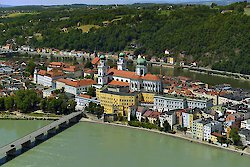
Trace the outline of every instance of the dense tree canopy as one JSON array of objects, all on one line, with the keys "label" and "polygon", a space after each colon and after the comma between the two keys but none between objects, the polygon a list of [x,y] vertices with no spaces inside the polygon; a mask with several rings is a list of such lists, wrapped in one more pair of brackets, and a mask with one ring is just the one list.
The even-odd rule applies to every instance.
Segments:
[{"label": "dense tree canopy", "polygon": [[[67,6],[55,8],[50,8],[45,10],[35,9],[33,14],[25,15],[18,17],[6,17],[0,18],[0,36],[0,44],[4,44],[12,39],[19,45],[29,44],[34,47],[49,47],[66,50],[68,49],[85,50],[93,52],[95,51],[114,52],[121,51],[125,49],[134,49],[136,54],[145,54],[151,56],[162,57],[165,49],[170,50],[178,61],[184,60],[188,63],[195,61],[201,66],[209,67],[216,69],[250,74],[250,39],[250,33],[249,29],[250,25],[250,17],[243,13],[247,5],[246,1],[225,6],[217,6],[213,3],[212,7],[208,6],[189,5],[185,6],[174,6],[171,8],[167,5],[152,5],[147,7],[139,8],[135,5],[129,6],[122,6],[115,9],[110,7],[100,7],[96,9],[79,6]],[[186,53],[180,57],[179,53]],[[88,30],[85,29],[88,27],[93,27]]]}]

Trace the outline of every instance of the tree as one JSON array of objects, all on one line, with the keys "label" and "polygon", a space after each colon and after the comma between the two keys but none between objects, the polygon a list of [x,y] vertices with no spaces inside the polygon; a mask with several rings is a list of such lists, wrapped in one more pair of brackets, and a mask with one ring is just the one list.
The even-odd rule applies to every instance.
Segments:
[{"label": "tree", "polygon": [[218,5],[216,3],[212,3],[211,6],[211,8],[213,8]]},{"label": "tree", "polygon": [[171,127],[167,120],[165,122],[164,120],[163,127],[164,132],[168,132],[171,131]]},{"label": "tree", "polygon": [[238,133],[238,129],[234,127],[233,126],[230,132],[230,138],[232,138],[234,145],[240,145],[241,144],[240,141],[240,137]]},{"label": "tree", "polygon": [[93,67],[92,63],[90,62],[92,61],[87,60],[86,65],[85,63],[84,68],[88,68],[92,69]]},{"label": "tree", "polygon": [[4,101],[6,111],[7,110],[12,110],[14,106],[14,100],[12,96],[7,96],[8,97],[5,97]]},{"label": "tree", "polygon": [[35,67],[36,67],[36,65],[33,60],[30,60],[28,63],[26,68],[25,69],[26,72],[30,74],[28,75],[33,75]]},{"label": "tree", "polygon": [[16,106],[16,108],[20,110],[20,111],[25,113],[33,111],[38,105],[40,101],[36,92],[32,90],[18,90],[15,94],[14,99]]},{"label": "tree", "polygon": [[[77,104],[76,103],[74,99],[70,99],[69,101],[68,99],[67,106],[67,114],[74,112],[75,112],[75,108]],[[65,114],[65,113],[64,112],[64,114]]]},{"label": "tree", "polygon": [[48,108],[47,103],[48,105],[47,98],[44,99],[42,99],[39,104],[41,110],[43,111],[47,111]]},{"label": "tree", "polygon": [[0,100],[0,111],[4,111],[5,109],[5,103],[4,105],[5,98],[1,97]]},{"label": "tree", "polygon": [[98,104],[91,102],[89,104],[85,109],[87,111],[92,114],[98,115],[97,116],[98,119],[101,118],[104,112],[104,107],[103,107],[99,104]]},{"label": "tree", "polygon": [[96,89],[93,87],[89,87],[86,94],[93,97],[96,97]]}]

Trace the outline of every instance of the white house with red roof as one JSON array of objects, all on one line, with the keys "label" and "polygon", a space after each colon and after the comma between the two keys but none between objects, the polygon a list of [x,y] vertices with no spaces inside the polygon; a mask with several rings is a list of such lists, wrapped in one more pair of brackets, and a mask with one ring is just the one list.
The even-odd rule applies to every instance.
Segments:
[{"label": "white house with red roof", "polygon": [[56,89],[60,89],[64,88],[65,92],[70,93],[75,95],[79,95],[80,93],[85,92],[89,89],[88,88],[97,83],[95,82],[97,81],[95,81],[91,79],[84,79],[80,80],[66,79],[61,78],[57,80],[56,81]]},{"label": "white house with red roof", "polygon": [[53,87],[53,81],[57,79],[62,78],[64,77],[64,73],[60,70],[54,69],[49,71],[43,70],[39,70],[35,69],[34,74],[34,83],[42,85],[48,87]]},{"label": "white house with red roof", "polygon": [[[101,61],[101,62],[99,66],[98,67],[98,84],[104,85],[108,84],[108,82],[112,81],[123,82],[128,84],[130,89],[130,91],[139,91],[156,92],[158,93],[162,91],[162,81],[159,77],[159,76],[147,73],[148,72],[147,67],[146,60],[140,56],[138,56],[136,68],[135,72],[127,71],[124,59],[124,54],[119,54],[119,59],[117,63],[117,69],[113,68],[109,69],[106,74],[107,67],[105,67],[106,65],[106,60],[103,55],[101,57],[100,55]],[[107,82],[107,78],[108,76],[108,80]]]}]

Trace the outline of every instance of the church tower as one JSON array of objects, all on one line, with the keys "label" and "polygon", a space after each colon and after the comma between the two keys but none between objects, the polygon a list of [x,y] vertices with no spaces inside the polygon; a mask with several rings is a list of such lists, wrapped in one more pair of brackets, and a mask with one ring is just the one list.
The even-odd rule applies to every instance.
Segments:
[{"label": "church tower", "polygon": [[144,58],[139,55],[137,59],[136,72],[137,75],[141,76],[145,76],[147,73],[147,64],[145,58]]},{"label": "church tower", "polygon": [[106,59],[105,55],[102,55],[98,58],[100,58],[100,62],[98,66],[98,84],[102,85],[106,85],[108,82],[107,67],[106,63]]},{"label": "church tower", "polygon": [[119,58],[117,64],[117,70],[126,70],[127,69],[126,65],[125,54],[124,53],[120,53],[119,56]]}]

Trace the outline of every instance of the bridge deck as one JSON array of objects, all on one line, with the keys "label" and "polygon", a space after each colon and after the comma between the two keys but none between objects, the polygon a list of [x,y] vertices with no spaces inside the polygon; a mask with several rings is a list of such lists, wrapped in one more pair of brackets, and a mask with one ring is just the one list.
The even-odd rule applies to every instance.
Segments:
[{"label": "bridge deck", "polygon": [[44,134],[50,130],[51,130],[59,126],[59,125],[69,121],[71,119],[77,116],[82,114],[82,112],[75,112],[68,115],[64,116],[58,120],[51,123],[29,134],[8,144],[0,148],[0,155],[6,153],[14,148],[16,148],[29,141],[40,135]]}]

